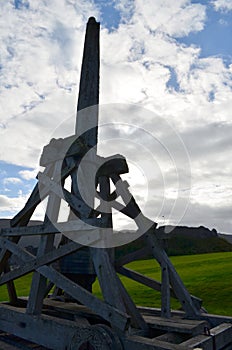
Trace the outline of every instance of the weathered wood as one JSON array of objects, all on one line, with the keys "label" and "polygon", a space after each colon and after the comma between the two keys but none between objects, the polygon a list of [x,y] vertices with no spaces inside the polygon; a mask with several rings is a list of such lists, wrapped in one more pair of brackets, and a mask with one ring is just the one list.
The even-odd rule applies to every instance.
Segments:
[{"label": "weathered wood", "polygon": [[80,286],[76,284],[51,267],[45,266],[39,267],[38,271],[56,285],[62,289],[75,299],[79,301],[83,304],[88,306],[92,310],[106,320],[119,329],[123,331],[128,327],[130,317],[126,314],[115,308],[103,302],[97,298],[92,294]]},{"label": "weathered wood", "polygon": [[[219,315],[211,314],[202,312],[196,319],[196,320],[200,320],[207,321],[210,326],[211,327],[215,327],[223,323],[231,323],[232,325],[232,317]],[[157,316],[160,317],[160,308],[154,308],[150,307],[138,306],[138,308],[142,314],[143,315],[153,316]],[[177,317],[180,319],[186,319],[186,316],[185,311],[179,310],[172,310],[172,316]]]},{"label": "weathered wood", "polygon": [[[9,298],[9,302],[13,305],[17,304],[17,300],[18,301],[16,289],[13,281],[11,280],[7,282],[7,287]],[[8,273],[10,270],[10,266],[9,268],[8,262],[5,267],[5,271],[3,272]]]},{"label": "weathered wood", "polygon": [[162,282],[161,287],[161,316],[165,318],[169,318],[171,317],[171,313],[170,294],[170,287],[169,276],[169,272],[167,264],[162,264],[161,267]]},{"label": "weathered wood", "polygon": [[130,349],[137,350],[180,350],[180,349],[179,345],[171,344],[167,344],[169,343],[162,341],[154,339],[156,338],[151,339],[141,336],[137,335],[133,335],[125,338],[123,341],[124,350],[132,350]]},{"label": "weathered wood", "polygon": [[63,350],[69,346],[72,337],[76,331],[82,329],[82,322],[77,320],[74,322],[67,320],[55,318],[50,316],[44,315],[40,318],[25,314],[24,309],[15,308],[8,305],[0,305],[0,329],[6,332],[11,333],[22,338],[29,340],[42,345],[51,349]]},{"label": "weathered wood", "polygon": [[[76,127],[75,135],[82,135],[85,145],[96,146],[97,142],[98,111],[99,97],[99,78],[100,62],[99,35],[100,25],[92,16],[87,23],[83,55],[79,90],[77,110]],[[94,106],[86,111],[78,112],[92,106]]]},{"label": "weathered wood", "polygon": [[[149,287],[153,289],[161,292],[161,288],[162,284],[159,282],[149,277],[143,275],[139,273],[128,268],[122,267],[116,267],[116,271],[123,275],[136,281]],[[196,306],[200,308],[201,304],[201,299],[198,298],[192,295],[190,295],[193,302]],[[174,292],[173,288],[170,285],[170,296],[177,299],[177,297]]]},{"label": "weathered wood", "polygon": [[129,185],[125,180],[124,182],[118,174],[114,174],[110,177],[115,185],[118,196],[121,196],[126,206],[125,208],[120,210],[121,212],[126,213],[125,210],[127,211],[127,215],[134,219],[135,222],[139,229],[140,230],[144,233],[151,227],[156,227],[157,224],[149,219],[145,216],[142,213],[133,196],[128,189]]},{"label": "weathered wood", "polygon": [[11,241],[6,238],[0,237],[0,247],[3,249],[8,250],[12,255],[12,253],[18,256],[22,261],[27,262],[27,261],[32,262],[34,258],[34,256],[25,249],[21,247],[17,244]]},{"label": "weathered wood", "polygon": [[[72,193],[71,193],[61,186],[61,184],[57,183],[55,180],[50,178],[43,173],[39,173],[38,175],[40,183],[42,183],[49,191],[54,193],[59,197],[64,200],[67,201],[71,208],[78,212],[80,212],[84,211],[85,218],[86,216],[87,218],[90,214],[92,209],[89,207],[80,199]],[[74,174],[70,175],[73,176],[73,175]]]},{"label": "weathered wood", "polygon": [[97,227],[105,227],[106,224],[100,219],[93,218],[95,219],[89,218],[91,219],[85,219],[85,221],[81,220],[72,220],[65,222],[59,222],[53,225],[51,223],[33,226],[18,227],[10,228],[5,228],[0,230],[0,236],[4,237],[23,236],[45,235],[50,234],[76,232],[79,236],[79,232],[90,231],[94,230]]},{"label": "weathered wood", "polygon": [[[12,227],[19,226],[26,226],[28,223],[34,211],[38,205],[42,200],[46,198],[50,191],[49,187],[44,187],[41,182],[41,184],[37,183],[23,209],[18,213],[16,215],[11,221],[11,225]],[[58,177],[53,179],[54,182],[58,181],[62,181],[67,177],[68,177],[73,170],[77,167],[77,163],[71,163],[73,164],[62,169],[60,174],[58,174]],[[48,165],[50,166],[46,167],[43,173],[44,176],[48,176],[48,178],[52,175],[53,165]]]},{"label": "weathered wood", "polygon": [[[125,312],[127,310],[131,317],[131,322],[132,326],[143,329],[147,329],[147,326],[137,309],[131,298],[130,298],[121,281],[118,277],[112,265],[108,254],[105,249],[92,249],[91,251],[94,263],[95,268],[99,281],[102,291],[104,297],[107,302]],[[107,233],[110,237],[112,234],[112,218],[111,209],[108,201],[110,193],[110,185],[109,178],[104,176],[99,178],[101,196],[100,197],[103,202],[104,200],[103,212],[102,216],[107,219],[107,226],[108,228]],[[110,242],[106,241],[106,246],[110,246]],[[107,240],[107,236],[103,238]],[[110,285],[108,282],[110,279]]]},{"label": "weathered wood", "polygon": [[[18,227],[27,225],[34,211],[37,206],[48,194],[50,190],[47,188],[39,188],[38,182],[33,190],[31,195],[26,203],[24,207],[11,221],[11,226],[14,227],[18,226]],[[7,249],[2,249],[0,253],[0,272],[2,272],[8,259],[10,258],[11,254]],[[73,163],[72,166],[64,168],[61,173],[61,180],[67,177],[73,169],[77,166]],[[53,167],[54,166],[50,165],[45,169],[44,174],[50,176],[53,170]],[[12,242],[17,243],[19,242],[21,236],[16,236],[12,238]]]},{"label": "weathered wood", "polygon": [[124,302],[126,309],[129,315],[131,315],[131,325],[136,328],[140,329],[147,332],[148,331],[148,327],[142,316],[134,303],[132,299],[129,295],[121,281],[120,282],[120,286],[121,292]]},{"label": "weathered wood", "polygon": [[142,214],[140,209],[130,192],[126,183],[121,180],[120,176],[114,175],[112,179],[116,187],[117,194],[121,196],[127,207],[133,216],[139,230],[146,233],[144,236],[147,241],[148,245],[150,245],[154,256],[161,266],[164,264],[168,265],[169,273],[170,283],[183,308],[189,316],[195,316],[200,314],[199,310],[194,303],[190,295],[184,285],[167,255],[165,251],[160,246],[159,242],[155,235],[155,230],[156,224],[152,222],[143,215]]},{"label": "weathered wood", "polygon": [[[31,287],[27,307],[27,314],[39,315],[41,314],[44,296],[46,291],[47,284],[47,280],[45,276],[41,276],[36,270],[33,275]],[[50,193],[48,200],[44,222],[57,222],[59,214],[61,200],[55,193]],[[37,255],[38,258],[49,252],[53,250],[54,242],[54,235],[48,235],[44,236],[42,235],[40,239],[40,244],[38,248]],[[54,169],[52,177],[56,178],[60,175],[60,171],[62,166],[62,160],[55,163]]]},{"label": "weathered wood", "polygon": [[205,321],[193,320],[183,319],[176,317],[169,318],[165,318],[154,316],[148,315],[144,315],[143,317],[149,326],[154,329],[172,332],[182,333],[195,335],[204,332],[205,327],[208,327],[208,323]]},{"label": "weathered wood", "polygon": [[[123,267],[120,267],[116,268],[117,273],[118,272],[124,276],[125,276],[132,279],[133,280],[149,287],[157,291],[161,291],[162,284],[159,282],[149,277],[143,275],[139,273],[128,268]],[[171,293],[172,297],[176,297],[172,289],[171,288]]]},{"label": "weathered wood", "polygon": [[119,154],[117,154],[112,156],[106,157],[102,157],[98,156],[96,157],[98,168],[96,176],[97,178],[101,176],[107,176],[107,177],[114,174],[124,174],[129,172],[129,169],[125,157]]},{"label": "weathered wood", "polygon": [[157,238],[154,233],[154,229],[152,227],[145,235],[146,240],[151,247],[155,258],[161,266],[165,263],[168,266],[169,272],[170,283],[173,289],[175,294],[180,302],[187,315],[190,317],[196,317],[200,315],[200,310],[197,306],[193,301],[189,293],[185,287],[181,279],[171,262],[166,253],[160,246]]},{"label": "weathered wood", "polygon": [[[212,337],[204,335],[198,335],[186,341],[181,344],[180,345],[180,350],[184,350],[186,349],[193,350],[195,349],[214,350]],[[217,350],[219,349],[214,349]]]},{"label": "weathered wood", "polygon": [[173,344],[179,344],[184,341],[188,338],[189,338],[189,335],[184,334],[180,333],[172,332],[165,332],[165,333],[160,335],[154,338],[157,340],[165,341],[165,342]]},{"label": "weathered wood", "polygon": [[208,350],[214,349],[218,350],[219,349],[224,349],[225,346],[231,345],[232,348],[232,324],[223,323],[223,324],[211,329],[203,335],[199,335],[182,343],[180,349],[193,349],[197,347],[204,347],[202,348]]},{"label": "weathered wood", "polygon": [[40,160],[40,165],[44,167],[48,166],[50,163],[54,163],[61,160],[64,161],[66,157],[70,157],[78,155],[80,157],[84,155],[88,150],[88,147],[82,142],[81,138],[77,138],[76,135],[74,135],[64,138],[55,139],[53,138],[48,145],[44,146],[42,154]]},{"label": "weathered wood", "polygon": [[105,250],[106,249],[101,249],[91,248],[91,254],[93,261],[95,269],[97,275],[104,299],[108,304],[113,306],[117,308],[123,312],[126,312],[126,309],[122,299],[120,290],[119,285],[119,280],[110,262],[109,256]]},{"label": "weathered wood", "polygon": [[199,319],[208,321],[211,326],[214,327],[215,327],[223,323],[232,323],[232,317],[228,316],[218,315],[205,313],[201,313],[201,316],[200,314]]}]

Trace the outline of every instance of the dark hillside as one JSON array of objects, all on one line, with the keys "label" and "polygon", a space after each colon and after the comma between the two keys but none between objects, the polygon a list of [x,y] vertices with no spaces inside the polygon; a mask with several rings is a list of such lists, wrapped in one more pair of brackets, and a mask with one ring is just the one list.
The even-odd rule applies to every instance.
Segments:
[{"label": "dark hillside", "polygon": [[[178,226],[174,228],[170,227],[163,227],[163,226],[157,229],[158,235],[164,237],[160,242],[164,247],[166,251],[169,256],[181,255],[185,255],[206,253],[221,252],[232,251],[232,245],[225,238],[220,236],[215,229],[211,230],[202,226],[196,227]],[[116,255],[121,256],[134,250],[141,248],[144,244],[141,238],[140,238],[130,244],[129,244],[116,248]]]}]

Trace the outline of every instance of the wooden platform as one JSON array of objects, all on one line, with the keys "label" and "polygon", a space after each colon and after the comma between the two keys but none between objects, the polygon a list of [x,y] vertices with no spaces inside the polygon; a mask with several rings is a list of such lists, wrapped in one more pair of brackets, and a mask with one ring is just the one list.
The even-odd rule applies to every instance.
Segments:
[{"label": "wooden platform", "polygon": [[[102,349],[123,350],[186,350],[199,348],[203,350],[232,350],[232,318],[205,314],[201,314],[201,319],[197,320],[186,319],[183,312],[179,311],[173,311],[170,319],[161,318],[159,309],[145,308],[140,307],[140,311],[143,318],[149,327],[149,332],[133,329],[128,329],[128,331],[120,334],[120,347],[105,347]],[[70,327],[70,332],[75,329],[76,334],[81,330],[90,330],[89,334],[93,334],[94,330],[99,326],[98,330],[109,326],[104,320],[85,306],[74,303],[57,301],[49,298],[44,302],[42,318],[30,320],[25,318],[25,322],[21,321],[26,313],[23,304],[26,300],[22,300],[22,307],[15,308],[6,304],[1,304],[0,321],[1,328],[4,329],[4,324],[7,324],[8,329],[11,323],[17,336],[4,332],[0,333],[0,350],[15,350],[19,349],[28,350],[36,350],[65,349],[62,345],[58,348],[52,347],[45,347],[23,339],[22,338],[27,336],[28,328],[32,328],[37,326],[41,327],[41,322],[45,322],[48,327],[51,320],[59,328],[62,322],[66,327]],[[46,337],[50,337],[52,332],[58,332],[52,328],[50,330],[49,334],[41,332],[41,338],[37,341],[43,343]],[[14,311],[12,319],[4,319],[4,313],[5,308],[8,316],[10,310]],[[69,349],[77,349],[74,344]],[[58,329],[59,334],[62,331]],[[86,336],[84,331],[83,337]]]},{"label": "wooden platform", "polygon": [[29,342],[23,339],[7,333],[0,333],[0,350],[19,350],[17,349],[26,350],[49,350],[49,349],[34,343]]}]

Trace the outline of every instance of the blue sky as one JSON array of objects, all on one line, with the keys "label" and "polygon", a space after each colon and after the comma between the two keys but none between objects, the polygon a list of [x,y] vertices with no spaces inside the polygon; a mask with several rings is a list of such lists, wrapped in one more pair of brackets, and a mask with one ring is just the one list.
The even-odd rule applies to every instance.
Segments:
[{"label": "blue sky", "polygon": [[[55,134],[64,138],[69,131],[62,123],[70,117],[74,120],[85,28],[88,17],[95,16],[101,23],[101,74],[100,103],[123,105],[123,115],[116,121],[121,125],[126,122],[135,125],[137,129],[116,126],[108,130],[108,139],[113,138],[118,150],[111,146],[107,147],[108,151],[126,153],[135,175],[128,176],[138,200],[148,216],[161,223],[181,224],[198,226],[203,225],[222,231],[231,232],[232,183],[230,162],[232,150],[231,134],[232,124],[231,112],[232,108],[232,0],[191,1],[187,0],[130,0],[108,1],[60,0],[35,2],[31,0],[8,0],[0,2],[2,18],[0,26],[0,132],[1,136],[0,155],[0,217],[12,217],[24,204],[36,181],[35,177],[39,167],[39,158],[43,147]],[[122,150],[115,137],[134,140],[134,144],[127,146],[121,141]],[[163,151],[147,137],[148,132],[163,146]],[[131,112],[131,105],[144,109],[143,113]],[[146,163],[152,153],[154,161],[153,168]],[[137,149],[147,150],[142,159]],[[179,136],[183,142],[182,151],[178,148]],[[106,117],[101,117],[100,122],[112,122]],[[36,218],[42,218],[44,213],[38,212]],[[186,163],[186,153],[189,158],[189,167]],[[163,157],[164,148],[169,156]],[[137,132],[143,130],[145,135]]]}]

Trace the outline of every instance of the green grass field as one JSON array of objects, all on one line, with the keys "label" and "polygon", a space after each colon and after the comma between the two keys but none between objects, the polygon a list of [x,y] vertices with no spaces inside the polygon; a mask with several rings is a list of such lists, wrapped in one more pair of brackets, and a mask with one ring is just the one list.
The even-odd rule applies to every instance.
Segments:
[{"label": "green grass field", "polygon": [[[218,314],[232,316],[232,304],[231,300],[232,292],[232,252],[227,252],[223,253],[217,253],[194,255],[171,257],[173,263],[190,293],[202,299],[204,308],[206,308],[208,312]],[[125,277],[121,277],[123,283],[136,304],[145,306],[156,307],[160,307],[160,293],[154,291]],[[150,277],[160,280],[160,270],[158,265],[155,260],[143,260],[130,263],[128,267]],[[31,278],[31,274],[15,281],[16,286],[19,296],[28,296]],[[8,299],[6,287],[2,286],[0,289],[0,301]],[[94,285],[94,294],[101,297],[97,280]],[[172,308],[178,309],[181,306],[174,300],[172,300]]]}]

